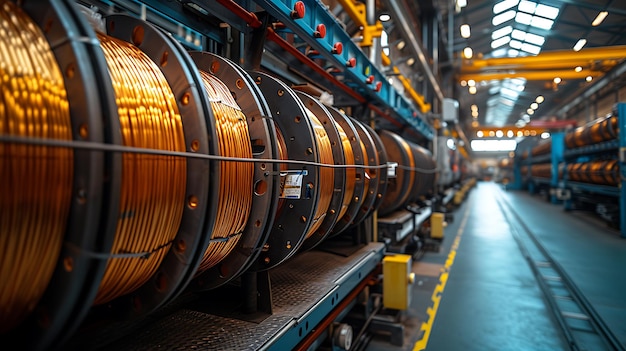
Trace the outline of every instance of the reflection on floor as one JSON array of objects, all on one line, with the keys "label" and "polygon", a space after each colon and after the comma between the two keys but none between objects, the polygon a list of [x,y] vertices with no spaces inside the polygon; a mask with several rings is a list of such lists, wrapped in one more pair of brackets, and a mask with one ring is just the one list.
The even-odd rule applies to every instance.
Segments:
[{"label": "reflection on floor", "polygon": [[[619,237],[619,233],[596,220],[579,213],[568,213],[558,206],[524,192],[504,191],[500,185],[492,183],[478,183],[466,200],[454,213],[454,221],[448,225],[441,251],[428,253],[413,265],[416,277],[410,310],[404,313],[405,339],[403,347],[392,346],[384,336],[376,336],[368,346],[369,351],[390,350],[570,350],[528,264],[512,234],[510,224],[496,200],[499,195],[513,205],[515,211],[554,259],[559,263],[621,342],[626,345],[626,268],[626,240]],[[444,285],[443,293],[432,295],[438,285]],[[454,263],[446,269],[446,262],[451,256]],[[436,309],[435,313],[427,313],[428,307]],[[434,306],[433,298],[440,301],[439,306]],[[445,282],[439,282],[443,275]]]}]

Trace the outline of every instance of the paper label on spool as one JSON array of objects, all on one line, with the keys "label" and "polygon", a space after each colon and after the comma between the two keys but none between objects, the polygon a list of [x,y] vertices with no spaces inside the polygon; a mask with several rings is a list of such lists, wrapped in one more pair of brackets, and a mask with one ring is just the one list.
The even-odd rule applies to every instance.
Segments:
[{"label": "paper label on spool", "polygon": [[302,184],[303,176],[307,174],[307,171],[302,170],[298,171],[293,171],[281,172],[280,194],[280,198],[293,199],[300,199],[302,191]]},{"label": "paper label on spool", "polygon": [[395,178],[396,176],[396,169],[398,165],[398,163],[392,162],[388,162],[387,165],[387,169],[388,177],[391,178]]}]

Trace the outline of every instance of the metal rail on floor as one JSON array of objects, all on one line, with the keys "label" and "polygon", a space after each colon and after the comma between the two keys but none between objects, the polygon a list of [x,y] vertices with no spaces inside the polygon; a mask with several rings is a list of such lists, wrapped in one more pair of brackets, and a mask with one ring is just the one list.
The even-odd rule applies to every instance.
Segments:
[{"label": "metal rail on floor", "polygon": [[516,213],[511,205],[500,193],[496,198],[504,216],[508,221],[514,238],[536,277],[540,287],[545,296],[546,300],[563,332],[571,350],[614,350],[621,351],[626,349],[606,325],[593,307],[558,263],[553,259],[521,217]]}]

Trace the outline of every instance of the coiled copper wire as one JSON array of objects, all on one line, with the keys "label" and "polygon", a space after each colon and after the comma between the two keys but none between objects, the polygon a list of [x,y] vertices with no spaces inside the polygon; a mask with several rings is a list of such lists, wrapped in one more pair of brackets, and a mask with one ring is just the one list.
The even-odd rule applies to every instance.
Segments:
[{"label": "coiled copper wire", "polygon": [[[133,291],[149,280],[159,267],[177,233],[185,204],[186,176],[186,159],[178,157],[125,153],[123,157],[120,208],[112,254],[137,253],[148,253],[142,257],[110,258],[94,304],[101,304]],[[118,109],[123,145],[128,146],[185,152],[186,148],[182,122],[175,97],[167,81],[157,65],[135,45],[101,34],[97,34],[104,52],[115,92]]]},{"label": "coiled copper wire", "polygon": [[[312,223],[306,235],[307,238],[314,234],[316,230],[320,227],[329,209],[334,189],[334,169],[327,167],[320,167],[320,176],[317,187],[314,191],[319,191],[319,197],[317,206]],[[320,163],[334,165],[334,158],[332,152],[332,145],[329,137],[325,130],[323,125],[317,117],[310,110],[306,109],[307,114],[312,123],[315,135],[316,142],[320,158]]]},{"label": "coiled copper wire", "polygon": [[[345,169],[346,177],[346,185],[344,191],[342,203],[340,211],[337,220],[338,222],[343,217],[348,209],[355,191],[356,181],[356,168],[349,167]],[[340,124],[333,119],[334,124],[338,131],[342,143],[345,162],[346,165],[355,165],[355,158],[351,143],[345,131]]]},{"label": "coiled copper wire", "polygon": [[[231,252],[238,242],[248,220],[252,203],[254,168],[252,163],[242,163],[223,161],[220,165],[220,178],[219,201],[215,226],[211,237],[218,240],[210,243],[205,252],[203,259],[199,268],[199,273],[217,264]],[[226,157],[247,158],[252,158],[251,144],[246,117],[240,109],[225,84],[215,77],[203,71],[200,71],[215,117],[218,142],[221,155]]]},{"label": "coiled copper wire", "polygon": [[[0,143],[0,317],[0,334],[7,332],[24,320],[33,310],[49,283],[59,256],[68,218],[73,182],[73,151],[68,148]],[[68,101],[62,73],[52,51],[41,30],[22,10],[11,2],[0,0],[0,134],[36,138],[72,140],[72,130]]]}]

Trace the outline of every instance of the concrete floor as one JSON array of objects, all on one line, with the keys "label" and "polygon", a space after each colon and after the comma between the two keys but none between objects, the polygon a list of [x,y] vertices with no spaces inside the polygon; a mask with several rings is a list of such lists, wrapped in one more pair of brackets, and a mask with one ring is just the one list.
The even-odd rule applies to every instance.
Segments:
[{"label": "concrete floor", "polygon": [[[525,192],[505,192],[500,185],[480,182],[460,207],[454,211],[454,221],[448,225],[441,251],[428,253],[413,265],[417,278],[413,288],[411,308],[404,313],[405,338],[403,347],[391,346],[384,336],[376,336],[368,347],[369,351],[392,350],[569,350],[538,286],[537,282],[512,235],[509,224],[496,201],[496,195],[502,195],[510,202],[532,231],[554,259],[562,266],[621,342],[626,344],[626,286],[626,242],[618,233],[596,220],[580,213],[567,213],[558,205],[550,204],[538,196],[532,196]],[[449,273],[441,294],[435,294],[434,299],[440,302],[431,325],[422,326],[429,320],[428,308],[433,306],[433,290],[442,284],[439,278]]]}]

